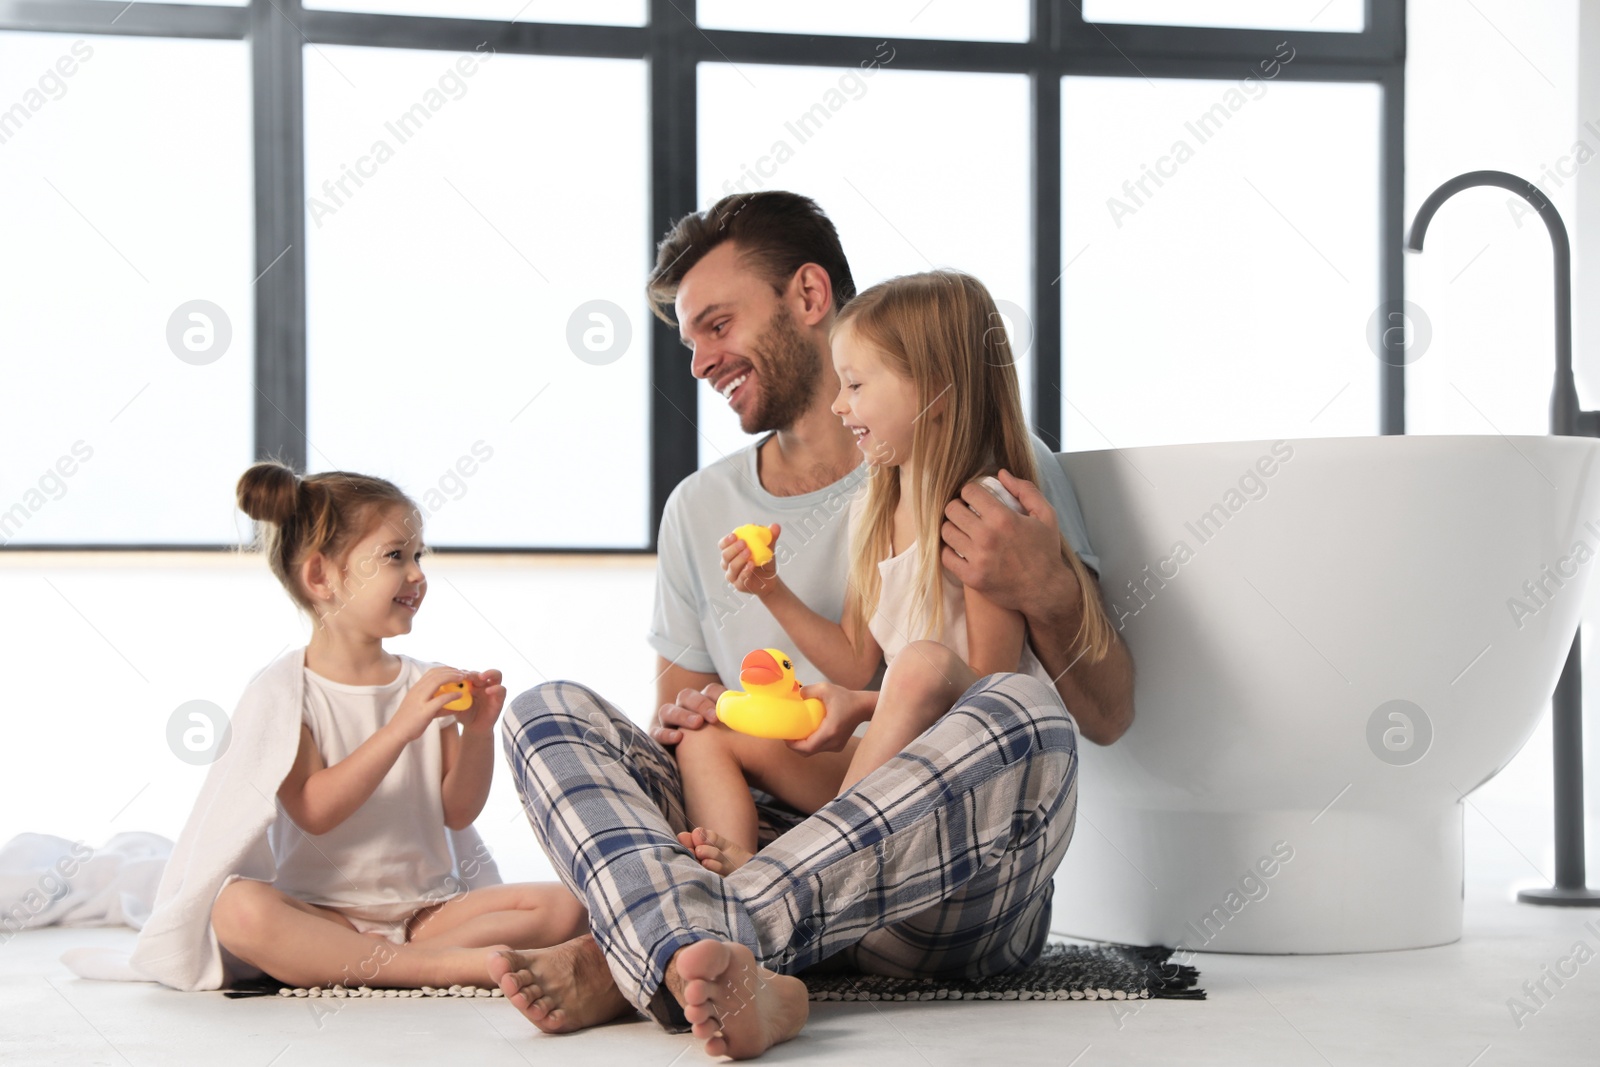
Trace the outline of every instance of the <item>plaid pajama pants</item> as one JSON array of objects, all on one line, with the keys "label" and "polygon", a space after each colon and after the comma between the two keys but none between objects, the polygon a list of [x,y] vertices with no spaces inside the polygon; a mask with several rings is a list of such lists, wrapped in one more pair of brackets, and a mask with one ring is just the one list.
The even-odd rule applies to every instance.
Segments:
[{"label": "plaid pajama pants", "polygon": [[1070,841],[1076,816],[1077,733],[1054,689],[1026,675],[1009,673],[982,678],[944,717],[888,763],[763,848],[756,858],[725,878],[707,871],[676,841],[675,832],[688,829],[677,763],[667,751],[592,690],[568,681],[543,684],[516,697],[502,726],[505,751],[532,828],[568,888],[588,905],[592,931],[624,996],[668,1026],[682,1018],[662,984],[666,966],[677,950],[711,937],[743,943],[769,969],[792,975],[827,960],[878,975],[948,977],[1004,973],[1037,959],[1047,938],[1053,875]]}]

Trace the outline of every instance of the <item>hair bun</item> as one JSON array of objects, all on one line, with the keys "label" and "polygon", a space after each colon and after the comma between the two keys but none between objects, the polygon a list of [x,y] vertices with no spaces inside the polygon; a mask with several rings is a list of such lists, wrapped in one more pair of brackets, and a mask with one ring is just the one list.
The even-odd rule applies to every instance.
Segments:
[{"label": "hair bun", "polygon": [[279,462],[270,460],[255,464],[242,475],[237,486],[237,501],[239,508],[253,520],[268,522],[281,526],[291,518],[297,510],[301,479],[291,468]]}]

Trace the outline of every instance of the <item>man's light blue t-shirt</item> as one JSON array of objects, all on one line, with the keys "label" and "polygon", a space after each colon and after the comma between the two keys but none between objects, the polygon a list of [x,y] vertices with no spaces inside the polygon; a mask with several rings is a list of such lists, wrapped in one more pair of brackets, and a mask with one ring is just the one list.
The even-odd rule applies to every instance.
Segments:
[{"label": "man's light blue t-shirt", "polygon": [[[724,685],[737,689],[740,663],[749,651],[773,646],[790,653],[802,684],[825,680],[825,676],[805,658],[756,596],[737,592],[726,580],[718,542],[736,527],[748,523],[783,526],[775,551],[780,575],[801,600],[813,610],[836,622],[842,617],[849,564],[848,513],[853,496],[865,483],[868,467],[864,464],[828,487],[798,496],[775,496],[759,485],[757,451],[765,438],[685,478],[668,497],[659,533],[656,592],[649,642],[662,657],[687,670],[718,675]],[[1056,457],[1034,436],[1033,442],[1041,489],[1057,515],[1062,532],[1084,563],[1098,574],[1098,558],[1092,551],[1075,491]]]}]

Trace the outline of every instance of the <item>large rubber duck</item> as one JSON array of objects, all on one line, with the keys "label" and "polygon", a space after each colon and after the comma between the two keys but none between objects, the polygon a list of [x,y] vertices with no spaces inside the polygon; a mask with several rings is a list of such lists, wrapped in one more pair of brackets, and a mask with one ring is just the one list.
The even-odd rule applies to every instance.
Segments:
[{"label": "large rubber duck", "polygon": [[733,730],[753,736],[783,740],[801,740],[811,735],[820,725],[825,715],[824,703],[814,698],[802,698],[791,660],[781,650],[769,648],[751,651],[741,662],[740,681],[745,691],[729,690],[720,695],[716,704],[717,717]]}]

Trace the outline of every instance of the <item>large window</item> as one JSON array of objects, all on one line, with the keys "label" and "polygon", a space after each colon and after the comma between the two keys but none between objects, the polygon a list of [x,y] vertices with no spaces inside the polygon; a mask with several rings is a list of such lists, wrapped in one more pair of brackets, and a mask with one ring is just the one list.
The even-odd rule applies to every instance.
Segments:
[{"label": "large window", "polygon": [[1166,79],[1149,84],[1124,78],[1067,78],[1063,90],[1063,246],[1072,260],[1063,279],[1063,447],[1074,450],[1215,440],[1373,434],[1379,431],[1377,356],[1366,342],[1367,323],[1379,301],[1378,156],[1381,94],[1372,84]]},{"label": "large window", "polygon": [[692,379],[676,332],[647,315],[641,291],[655,243],[677,217],[735,189],[789,188],[815,197],[838,223],[859,285],[939,265],[975,272],[998,297],[1020,351],[1025,405],[1046,442],[1068,448],[1287,434],[1402,432],[1405,372],[1365,348],[1365,317],[1402,301],[1404,0],[1267,4],[1244,0],[1006,0],[990,4],[751,4],[706,0],[261,0],[173,5],[104,0],[0,3],[0,189],[13,205],[0,264],[2,386],[13,411],[0,427],[0,546],[217,546],[239,543],[232,482],[253,457],[276,456],[303,468],[368,470],[395,479],[425,506],[432,544],[466,549],[650,551],[665,496],[700,465],[747,443],[720,401]]},{"label": "large window", "polygon": [[[429,542],[459,546],[636,548],[648,543],[648,366],[643,289],[646,272],[646,77],[641,61],[326,46],[306,59],[308,465],[384,475],[405,486],[424,509]],[[560,99],[562,107],[531,108],[524,102]]]},{"label": "large window", "polygon": [[236,540],[231,489],[254,449],[250,421],[254,364],[248,50],[245,43],[44,33],[0,33],[0,201],[8,205],[0,264],[0,393],[7,401],[0,437],[0,544],[217,544]]},{"label": "large window", "polygon": [[[1023,336],[1031,330],[1028,224],[1028,82],[1023,75],[896,71],[894,46],[885,44],[865,53],[856,67],[841,69],[720,63],[699,67],[699,203],[704,206],[729,193],[767,189],[800,189],[819,203],[838,227],[858,290],[895,275],[946,267],[962,269],[982,279]],[[701,465],[749,442],[726,404],[707,384],[700,385]],[[1025,391],[1031,384],[1031,358],[1018,361]]]},{"label": "large window", "polygon": [[707,28],[869,37],[942,39],[1022,42],[1029,40],[1030,5],[1027,0],[986,0],[982,3],[930,3],[926,0],[875,0],[871,4],[852,0],[812,0],[807,4],[751,3],[746,0],[698,0],[698,22]]},{"label": "large window", "polygon": [[303,5],[308,8],[396,15],[470,18],[508,22],[625,25],[643,26],[646,16],[646,0],[311,0]]},{"label": "large window", "polygon": [[1365,3],[1361,0],[1083,0],[1083,16],[1091,22],[1194,26],[1358,32],[1364,27]]}]

